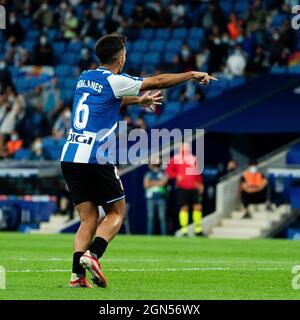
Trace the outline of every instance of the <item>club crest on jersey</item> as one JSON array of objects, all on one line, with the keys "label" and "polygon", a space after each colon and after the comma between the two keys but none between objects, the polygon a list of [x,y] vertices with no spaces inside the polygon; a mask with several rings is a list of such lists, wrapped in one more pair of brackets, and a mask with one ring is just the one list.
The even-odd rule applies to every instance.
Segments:
[{"label": "club crest on jersey", "polygon": [[88,137],[82,134],[70,133],[69,134],[66,141],[76,143],[81,143],[91,145],[91,142],[92,144],[94,138],[92,137]]}]

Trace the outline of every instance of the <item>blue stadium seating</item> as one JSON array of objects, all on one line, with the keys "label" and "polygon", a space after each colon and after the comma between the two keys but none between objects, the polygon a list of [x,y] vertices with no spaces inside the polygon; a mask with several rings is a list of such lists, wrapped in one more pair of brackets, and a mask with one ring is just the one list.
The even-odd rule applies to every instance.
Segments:
[{"label": "blue stadium seating", "polygon": [[175,39],[182,39],[186,38],[187,34],[187,29],[185,28],[176,28],[172,30],[172,38]]},{"label": "blue stadium seating", "polygon": [[50,29],[52,30],[48,30],[47,35],[48,39],[51,41],[53,41],[58,35],[58,31],[55,29]]},{"label": "blue stadium seating", "polygon": [[150,64],[156,66],[158,65],[160,61],[159,62],[160,58],[160,54],[157,52],[149,52],[144,55],[143,63],[144,62],[146,64]]},{"label": "blue stadium seating", "polygon": [[26,35],[26,39],[29,40],[37,40],[40,34],[40,31],[38,30],[32,30],[30,28]]},{"label": "blue stadium seating", "polygon": [[287,67],[283,66],[272,66],[271,69],[271,73],[276,74],[283,74],[287,72]]},{"label": "blue stadium seating", "polygon": [[199,52],[201,49],[201,40],[200,40],[196,38],[189,38],[187,41],[187,43],[191,49],[191,50],[195,52]]},{"label": "blue stadium seating", "polygon": [[164,55],[164,62],[167,63],[172,63],[175,55],[176,55],[176,53],[170,52],[166,52]]},{"label": "blue stadium seating", "polygon": [[132,45],[132,50],[140,52],[144,52],[147,51],[148,47],[148,40],[139,40],[135,41]]},{"label": "blue stadium seating", "polygon": [[68,46],[67,50],[71,53],[79,53],[82,47],[82,43],[80,42],[70,42],[68,45]]},{"label": "blue stadium seating", "polygon": [[293,66],[288,68],[288,73],[293,74],[300,74],[300,65],[295,65]]},{"label": "blue stadium seating", "polygon": [[168,102],[168,103],[165,107],[165,109],[167,112],[176,114],[181,112],[183,108],[183,107],[181,103],[176,101],[171,101],[173,102]]},{"label": "blue stadium seating", "polygon": [[170,37],[170,32],[169,30],[160,28],[161,29],[157,29],[155,37],[158,39],[169,39]]},{"label": "blue stadium seating", "polygon": [[71,69],[68,65],[61,64],[63,65],[60,65],[56,66],[55,71],[56,76],[60,78],[63,77],[61,78],[69,76],[70,72],[70,68]]},{"label": "blue stadium seating", "polygon": [[149,43],[149,45],[148,49],[151,51],[160,51],[164,50],[165,44],[166,43],[165,40],[161,39],[157,39],[159,40],[154,40]]},{"label": "blue stadium seating", "polygon": [[146,29],[142,29],[140,32],[140,38],[144,40],[145,39],[149,40],[153,38],[155,33],[154,29],[148,28],[144,28]]},{"label": "blue stadium seating", "polygon": [[54,53],[58,56],[63,54],[65,53],[65,49],[66,45],[65,42],[61,41],[57,42],[53,42],[52,46],[53,46]]},{"label": "blue stadium seating", "polygon": [[31,149],[23,148],[19,150],[14,154],[14,160],[28,160],[30,159],[31,151],[32,153]]},{"label": "blue stadium seating", "polygon": [[171,40],[166,43],[166,50],[170,52],[179,52],[181,48],[182,44],[182,41],[180,40]]},{"label": "blue stadium seating", "polygon": [[143,54],[139,52],[132,52],[128,57],[128,59],[131,65],[131,67],[134,67],[135,65],[140,66],[140,65],[142,62],[143,58]]}]

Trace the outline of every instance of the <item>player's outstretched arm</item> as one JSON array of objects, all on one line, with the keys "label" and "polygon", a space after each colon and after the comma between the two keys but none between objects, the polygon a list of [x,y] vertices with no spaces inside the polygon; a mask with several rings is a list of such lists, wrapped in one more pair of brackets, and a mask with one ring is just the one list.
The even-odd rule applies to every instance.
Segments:
[{"label": "player's outstretched arm", "polygon": [[201,84],[207,84],[212,80],[218,80],[207,73],[205,72],[191,71],[189,72],[174,74],[163,74],[151,77],[145,78],[144,78],[140,91],[168,88],[174,86],[175,86],[186,81],[194,79],[196,80]]}]

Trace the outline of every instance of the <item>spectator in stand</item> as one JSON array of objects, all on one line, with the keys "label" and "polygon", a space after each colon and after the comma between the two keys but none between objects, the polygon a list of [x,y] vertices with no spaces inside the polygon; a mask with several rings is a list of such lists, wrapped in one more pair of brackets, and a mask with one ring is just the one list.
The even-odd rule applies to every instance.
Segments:
[{"label": "spectator in stand", "polygon": [[235,13],[231,13],[229,19],[229,23],[228,21],[227,27],[229,34],[231,40],[235,41],[241,36],[242,32],[242,22],[237,16]]},{"label": "spectator in stand", "polygon": [[43,66],[52,66],[54,62],[54,56],[53,49],[51,43],[49,43],[47,38],[46,35],[41,35],[38,42],[35,46],[34,49],[34,54],[33,63],[34,65]]},{"label": "spectator in stand", "polygon": [[23,140],[20,138],[18,133],[16,132],[18,131],[13,131],[11,135],[10,134],[10,138],[6,145],[6,157],[13,157],[13,156],[16,152],[22,148],[23,144]]},{"label": "spectator in stand", "polygon": [[234,50],[229,56],[226,63],[226,72],[231,76],[243,76],[246,68],[247,62],[244,52],[242,50],[241,46],[237,45]]},{"label": "spectator in stand", "polygon": [[170,3],[169,9],[171,20],[171,27],[180,27],[184,26],[185,20],[185,7],[182,1],[180,0],[172,0],[171,5]]},{"label": "spectator in stand", "polygon": [[187,236],[188,232],[189,214],[189,208],[192,207],[192,217],[194,225],[194,234],[198,236],[202,235],[202,195],[204,191],[202,176],[196,172],[198,167],[196,157],[190,152],[190,148],[188,144],[184,143],[179,153],[172,158],[166,170],[167,175],[169,179],[175,179],[178,190],[178,198],[180,210],[179,213],[179,221],[181,229],[181,236]]},{"label": "spectator in stand", "polygon": [[196,84],[196,85],[192,82],[187,82],[185,86],[181,89],[180,96],[180,102],[183,103],[190,101],[200,102],[204,101],[204,94],[200,86]]},{"label": "spectator in stand", "polygon": [[270,61],[271,65],[278,65],[282,66],[288,64],[289,50],[287,47],[285,47],[284,41],[282,36],[279,30],[277,29],[273,29],[270,43],[269,47],[270,57]]},{"label": "spectator in stand", "polygon": [[210,30],[214,28],[214,26],[218,26],[221,33],[222,33],[226,31],[226,19],[221,7],[220,6],[217,1],[212,1],[210,2],[209,2],[207,7],[202,14],[201,18],[200,16],[200,21],[202,21],[202,27],[207,30]]},{"label": "spectator in stand", "polygon": [[34,22],[35,26],[39,29],[47,30],[53,27],[54,23],[54,14],[52,9],[50,7],[49,9],[48,1],[42,1],[39,8],[34,13],[32,17]]},{"label": "spectator in stand", "polygon": [[270,66],[269,58],[268,56],[262,47],[258,47],[255,49],[255,53],[254,56],[250,59],[248,61],[247,68],[247,72],[251,75],[260,74],[264,73],[268,71]]},{"label": "spectator in stand", "polygon": [[285,47],[289,49],[289,50],[293,50],[295,48],[297,41],[296,31],[295,30],[291,28],[291,24],[289,19],[286,19],[280,29],[281,29],[282,39]]},{"label": "spectator in stand", "polygon": [[51,158],[49,155],[43,147],[43,141],[42,137],[37,137],[34,141],[31,147],[30,161],[31,160],[50,160]]},{"label": "spectator in stand", "polygon": [[251,160],[246,171],[242,174],[240,185],[241,194],[241,198],[243,205],[245,209],[245,214],[243,218],[252,218],[248,210],[248,206],[251,204],[267,203],[267,188],[268,182],[261,172],[258,171],[257,164],[256,160]]},{"label": "spectator in stand", "polygon": [[81,57],[78,64],[78,74],[82,73],[84,70],[88,70],[92,68],[92,67],[95,63],[95,61],[91,56],[90,50],[87,48],[82,48],[81,51]]},{"label": "spectator in stand", "polygon": [[191,71],[196,69],[196,65],[195,56],[192,52],[188,44],[183,44],[181,48],[180,54],[179,57],[179,62],[182,67],[182,72],[184,72]]},{"label": "spectator in stand", "polygon": [[227,174],[233,172],[238,169],[239,165],[238,164],[235,160],[229,160],[226,167],[226,171],[225,173]]},{"label": "spectator in stand", "polygon": [[63,35],[66,40],[74,40],[77,36],[77,31],[79,24],[79,22],[72,8],[71,7],[67,7],[66,10],[63,23],[62,28]]},{"label": "spectator in stand", "polygon": [[143,4],[139,2],[138,2],[135,7],[133,12],[131,16],[130,27],[133,28],[144,28],[145,24],[146,24],[149,22],[147,17],[146,16],[146,12]]},{"label": "spectator in stand", "polygon": [[56,78],[52,78],[49,85],[47,85],[43,88],[45,88],[42,93],[42,99],[45,113],[51,118],[52,118],[55,113],[61,106],[63,102],[62,100],[62,96],[61,91],[59,87],[58,79]]},{"label": "spectator in stand", "polygon": [[81,21],[81,26],[79,32],[80,38],[83,39],[92,39],[95,35],[95,30],[97,30],[97,22],[92,16],[92,11],[89,9],[85,9],[83,17]]},{"label": "spectator in stand", "polygon": [[10,12],[7,23],[5,31],[5,35],[7,39],[11,38],[12,36],[15,40],[16,38],[16,42],[19,43],[23,40],[24,36],[24,33],[21,25],[17,18],[16,12]]},{"label": "spectator in stand", "polygon": [[246,26],[246,30],[248,34],[254,30],[261,30],[265,29],[266,23],[266,18],[268,14],[263,7],[261,0],[255,0],[251,6],[249,7],[244,20]]},{"label": "spectator in stand", "polygon": [[120,27],[124,23],[123,12],[123,8],[122,1],[120,0],[114,0],[111,4],[107,6],[107,8],[105,12],[106,20],[105,24],[107,32],[111,33],[116,31],[121,32]]},{"label": "spectator in stand", "polygon": [[14,86],[12,80],[11,74],[8,68],[7,67],[5,60],[0,59],[0,94],[3,94],[7,89],[9,87],[14,90]]},{"label": "spectator in stand", "polygon": [[220,28],[218,26],[214,26],[208,40],[208,47],[210,54],[209,53],[208,66],[208,71],[209,73],[220,72],[225,66],[226,59],[228,51],[228,45],[222,42],[222,36],[220,32]]},{"label": "spectator in stand", "polygon": [[28,63],[29,59],[29,55],[27,50],[17,43],[17,39],[13,36],[8,39],[6,47],[6,55],[5,59],[8,64],[13,65],[16,67],[21,67]]},{"label": "spectator in stand", "polygon": [[165,187],[168,180],[165,173],[161,168],[161,164],[149,164],[149,170],[144,177],[144,185],[145,193],[147,208],[147,234],[152,236],[154,229],[154,224],[155,212],[157,209],[160,225],[160,232],[162,236],[167,234],[166,209],[166,195],[167,195]]},{"label": "spectator in stand", "polygon": [[56,121],[53,128],[52,133],[55,138],[60,139],[66,136],[67,132],[69,131],[71,118],[71,112],[70,108],[66,107]]}]

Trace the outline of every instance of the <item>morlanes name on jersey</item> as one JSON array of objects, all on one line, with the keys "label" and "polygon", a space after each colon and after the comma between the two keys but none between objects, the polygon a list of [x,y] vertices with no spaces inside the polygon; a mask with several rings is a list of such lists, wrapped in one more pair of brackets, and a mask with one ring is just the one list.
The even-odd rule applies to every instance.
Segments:
[{"label": "morlanes name on jersey", "polygon": [[100,93],[102,92],[103,86],[100,84],[94,81],[90,80],[79,80],[77,84],[76,89],[82,88],[84,87],[86,88],[90,88]]}]

